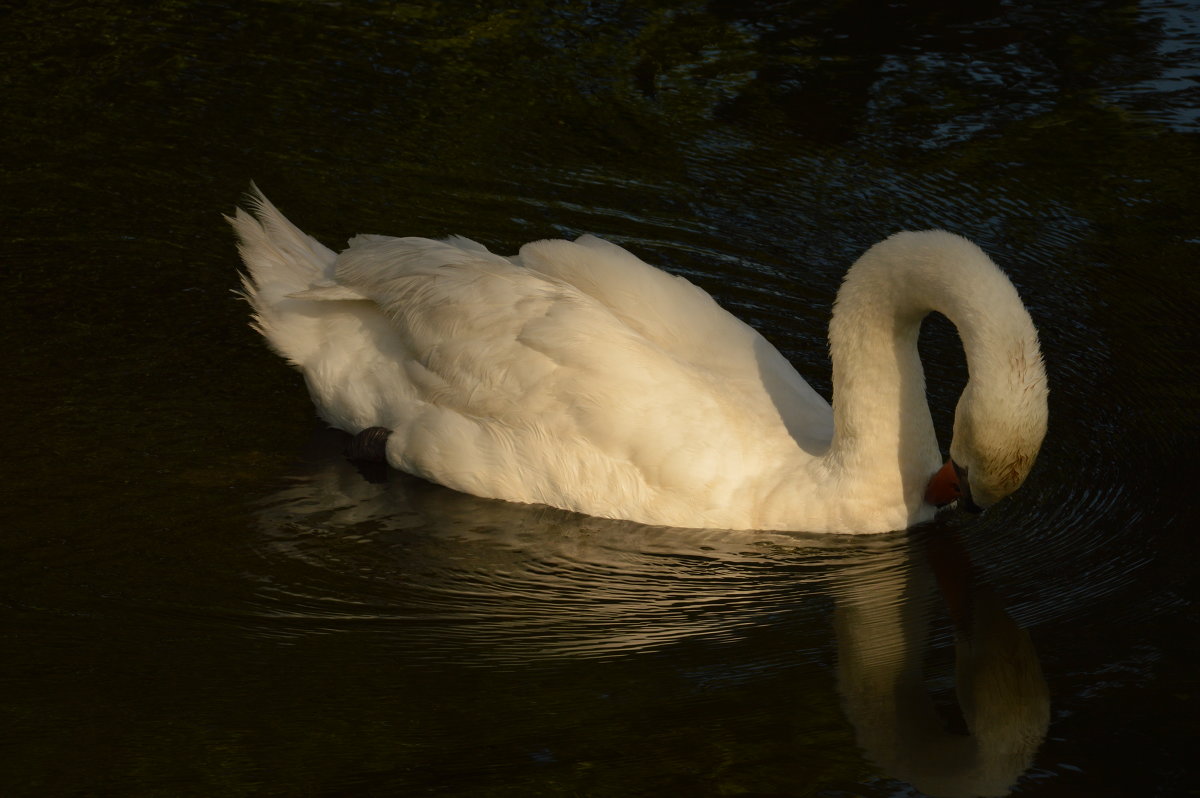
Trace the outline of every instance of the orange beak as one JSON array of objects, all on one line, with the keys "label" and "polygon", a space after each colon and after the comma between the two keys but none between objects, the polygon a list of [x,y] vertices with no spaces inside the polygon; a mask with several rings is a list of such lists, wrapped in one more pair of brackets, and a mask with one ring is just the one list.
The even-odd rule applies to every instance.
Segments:
[{"label": "orange beak", "polygon": [[935,506],[941,507],[959,499],[962,495],[962,491],[954,464],[951,459],[947,459],[946,463],[931,479],[927,487],[925,498],[927,502]]}]

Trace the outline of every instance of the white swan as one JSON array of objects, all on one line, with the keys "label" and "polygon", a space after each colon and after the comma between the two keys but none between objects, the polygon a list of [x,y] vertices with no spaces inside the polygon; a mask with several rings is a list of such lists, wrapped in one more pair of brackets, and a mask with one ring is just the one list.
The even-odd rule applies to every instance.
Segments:
[{"label": "white swan", "polygon": [[[303,374],[318,412],[328,423],[349,432],[390,431],[379,452],[397,469],[479,496],[548,505],[597,516],[672,526],[866,533],[901,529],[928,519],[962,487],[964,501],[985,507],[1019,487],[1031,468],[1047,426],[1046,382],[1035,328],[1010,281],[975,245],[941,231],[898,234],[871,248],[851,268],[838,295],[829,331],[834,380],[832,409],[767,341],[689,282],[651,267],[622,248],[591,236],[529,243],[514,257],[502,257],[463,237],[438,240],[359,235],[338,255],[297,229],[255,188],[250,214],[240,209],[231,220],[248,273],[243,292],[255,310],[255,328]],[[956,411],[951,457],[942,470],[916,345],[921,319],[935,309],[958,325],[971,374]]]}]

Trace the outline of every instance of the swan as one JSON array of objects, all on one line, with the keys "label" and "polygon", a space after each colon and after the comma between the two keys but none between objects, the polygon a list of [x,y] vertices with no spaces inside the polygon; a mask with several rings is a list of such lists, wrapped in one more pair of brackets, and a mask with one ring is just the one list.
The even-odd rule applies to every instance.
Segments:
[{"label": "swan", "polygon": [[[828,333],[833,370],[831,407],[764,338],[687,280],[652,267],[621,247],[593,236],[528,243],[506,258],[467,238],[356,236],[337,254],[294,226],[254,185],[246,205],[229,218],[245,268],[241,292],[253,308],[253,325],[275,351],[301,371],[320,417],[354,436],[358,455],[380,458],[400,470],[475,496],[552,506],[585,514],[674,527],[882,533],[930,520],[941,504],[985,508],[1019,487],[1035,461],[1047,424],[1046,379],[1036,330],[1012,283],[976,245],[944,231],[900,232],[868,249],[850,268],[837,296]],[[943,464],[928,408],[917,340],[922,318],[938,310],[957,325],[971,374],[957,405],[949,457]]]}]

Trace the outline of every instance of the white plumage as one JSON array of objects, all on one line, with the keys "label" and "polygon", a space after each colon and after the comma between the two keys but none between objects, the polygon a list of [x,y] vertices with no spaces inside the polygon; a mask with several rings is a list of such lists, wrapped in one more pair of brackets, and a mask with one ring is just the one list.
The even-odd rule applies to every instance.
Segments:
[{"label": "white plumage", "polygon": [[[1015,488],[1029,471],[1045,428],[1045,382],[1034,328],[1010,283],[982,252],[962,238],[939,232],[901,234],[872,249],[846,277],[831,330],[836,414],[768,342],[691,283],[650,266],[625,250],[593,236],[528,243],[514,257],[502,257],[465,238],[429,239],[359,235],[338,255],[301,232],[258,192],[250,214],[239,209],[232,221],[249,275],[242,281],[259,329],[275,350],[301,370],[321,417],[351,434],[370,427],[388,427],[387,460],[396,468],[474,495],[557,507],[594,515],[672,526],[874,532],[903,528],[933,516],[923,492],[940,459],[929,416],[915,344],[920,318],[932,308],[948,314],[963,330],[974,390],[986,419],[960,404],[959,418],[990,425],[986,451],[976,451],[977,432],[965,433],[955,460],[971,469],[971,486],[990,501]],[[1016,463],[1017,473],[997,490],[990,471]],[[1024,373],[991,365],[1020,353]]]}]

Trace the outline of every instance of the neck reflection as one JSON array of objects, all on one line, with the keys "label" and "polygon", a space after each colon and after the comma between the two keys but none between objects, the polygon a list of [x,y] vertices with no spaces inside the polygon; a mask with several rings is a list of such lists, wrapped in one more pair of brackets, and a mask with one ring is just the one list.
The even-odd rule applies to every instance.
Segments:
[{"label": "neck reflection", "polygon": [[[1004,796],[1031,764],[1049,724],[1049,695],[1029,634],[1016,625],[993,590],[976,575],[964,547],[954,531],[936,526],[908,535],[902,544],[858,560],[848,567],[835,588],[834,624],[838,651],[837,683],[845,711],[862,749],[887,774],[935,796]],[[961,722],[940,713],[925,682],[924,668],[930,635],[930,605],[940,596],[954,628],[955,690]]]}]

